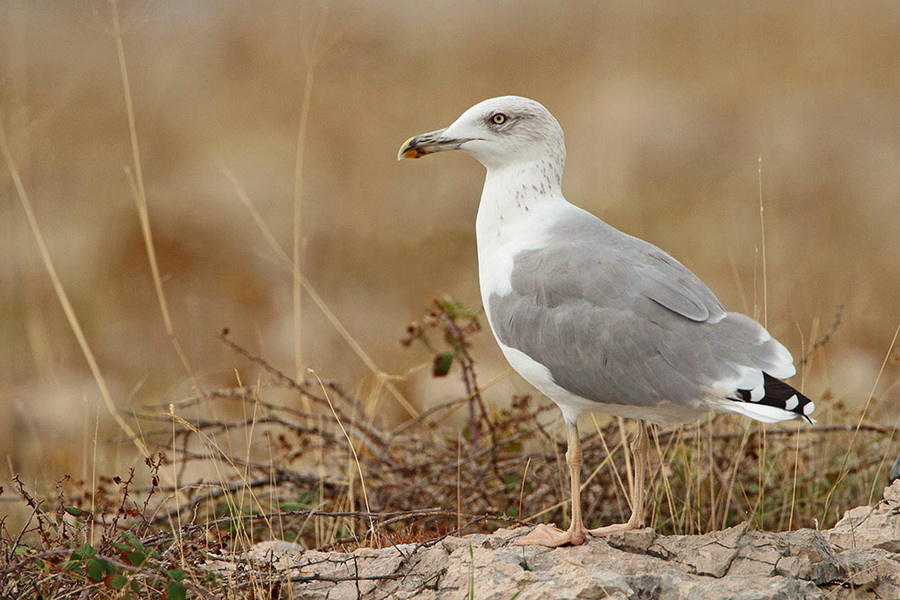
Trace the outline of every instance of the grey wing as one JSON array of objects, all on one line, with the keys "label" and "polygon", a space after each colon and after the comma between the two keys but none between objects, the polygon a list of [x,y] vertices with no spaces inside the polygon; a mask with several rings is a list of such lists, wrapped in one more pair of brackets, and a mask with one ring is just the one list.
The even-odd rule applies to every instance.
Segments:
[{"label": "grey wing", "polygon": [[[639,295],[693,321],[720,321],[727,314],[711,290],[695,275],[675,259],[653,244],[621,232],[587,212],[576,208],[573,215],[556,226],[552,232],[558,241],[545,249],[543,258],[539,259],[547,263],[543,271],[557,271],[564,266],[572,273],[562,275],[588,279],[582,290],[586,297],[601,304],[606,300],[607,290],[614,289],[623,297]],[[561,281],[546,281],[549,286],[556,287]],[[577,284],[568,281],[563,287],[568,289]]]},{"label": "grey wing", "polygon": [[687,269],[651,245],[621,233],[620,246],[569,239],[538,250],[525,251],[515,258],[511,276],[512,292],[490,297],[490,313],[495,333],[501,342],[521,351],[548,368],[556,384],[584,398],[604,403],[652,406],[665,399],[696,409],[709,387],[723,380],[762,379],[760,360],[754,355],[768,333],[751,319],[725,311],[710,290]]},{"label": "grey wing", "polygon": [[663,306],[693,321],[708,321],[716,322],[725,317],[725,310],[711,291],[703,282],[679,262],[662,251],[648,244],[647,247],[638,249],[639,261],[634,264],[634,279],[640,293]]}]

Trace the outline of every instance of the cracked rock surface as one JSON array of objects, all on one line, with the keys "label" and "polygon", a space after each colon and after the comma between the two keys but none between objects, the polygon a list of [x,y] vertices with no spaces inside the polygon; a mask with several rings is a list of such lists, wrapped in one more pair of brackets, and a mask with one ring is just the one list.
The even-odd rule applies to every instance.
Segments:
[{"label": "cracked rock surface", "polygon": [[375,599],[407,599],[440,600],[473,597],[479,600],[639,599],[656,600],[707,598],[760,600],[900,598],[900,481],[895,481],[876,505],[852,509],[829,531],[804,530],[779,533],[752,530],[745,524],[700,536],[661,536],[646,528],[602,539],[591,539],[582,546],[553,549],[512,546],[512,541],[528,532],[528,528],[502,529],[492,534],[445,538],[433,544],[407,544],[385,549],[360,549],[352,553],[318,553],[287,542],[261,542],[246,554],[256,569],[282,573],[290,579],[281,589],[281,597],[336,600]]}]

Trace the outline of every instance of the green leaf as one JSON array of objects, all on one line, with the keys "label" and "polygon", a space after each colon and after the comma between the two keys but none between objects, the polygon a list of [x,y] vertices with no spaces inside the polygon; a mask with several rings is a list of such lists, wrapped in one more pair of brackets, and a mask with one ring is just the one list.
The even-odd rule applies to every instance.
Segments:
[{"label": "green leaf", "polygon": [[116,590],[121,590],[126,586],[128,582],[128,578],[121,574],[115,574],[105,579],[105,584],[109,587]]},{"label": "green leaf", "polygon": [[128,542],[127,534],[122,534],[121,541],[113,543],[113,547],[122,552],[127,552],[131,550],[134,546]]},{"label": "green leaf", "polygon": [[133,548],[146,551],[146,548],[141,541],[137,536],[130,532],[124,532],[122,535],[122,539],[124,543]]},{"label": "green leaf", "polygon": [[122,556],[123,561],[130,565],[135,567],[139,567],[143,565],[148,559],[148,555],[144,552],[134,550],[136,551],[126,552],[122,553],[121,558]]},{"label": "green leaf", "polygon": [[454,354],[450,352],[446,352],[435,356],[432,373],[434,377],[442,377],[447,375],[452,365],[454,358]]},{"label": "green leaf", "polygon": [[88,577],[94,581],[98,582],[103,581],[106,576],[114,574],[116,569],[112,563],[104,559],[95,557],[86,561],[86,572]]},{"label": "green leaf", "polygon": [[453,320],[462,317],[468,317],[472,315],[472,311],[467,308],[463,302],[450,298],[444,298],[437,300],[441,307]]},{"label": "green leaf", "polygon": [[73,552],[71,556],[72,560],[81,560],[85,559],[90,558],[97,554],[97,550],[89,544],[85,543]]},{"label": "green leaf", "polygon": [[80,560],[70,560],[61,562],[58,567],[65,571],[75,572],[78,573],[82,573],[82,564]]},{"label": "green leaf", "polygon": [[166,590],[165,600],[186,600],[186,594],[187,590],[185,586],[177,581],[172,581],[168,583]]},{"label": "green leaf", "polygon": [[506,451],[512,454],[518,454],[522,452],[523,445],[519,442],[512,442],[505,445],[504,448]]},{"label": "green leaf", "polygon": [[123,541],[114,545],[121,553],[122,559],[130,565],[138,567],[142,565],[150,558],[160,559],[160,555],[157,551],[144,545],[135,535],[129,532],[126,532],[121,535]]},{"label": "green leaf", "polygon": [[182,581],[185,577],[185,573],[181,569],[177,569],[167,570],[166,573],[168,577],[175,581]]},{"label": "green leaf", "polygon": [[89,511],[86,511],[78,507],[72,506],[65,506],[64,508],[65,512],[73,516],[77,517],[81,517],[89,515]]}]

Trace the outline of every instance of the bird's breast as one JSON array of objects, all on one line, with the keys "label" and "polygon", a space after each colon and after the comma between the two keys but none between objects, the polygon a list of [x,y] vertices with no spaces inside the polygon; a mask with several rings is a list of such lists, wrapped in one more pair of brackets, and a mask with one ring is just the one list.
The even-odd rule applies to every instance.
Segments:
[{"label": "bird's breast", "polygon": [[514,196],[494,193],[483,194],[476,221],[476,233],[479,267],[480,288],[483,304],[490,323],[489,299],[493,295],[505,296],[513,292],[512,281],[517,256],[526,251],[538,250],[547,246],[553,228],[573,207],[560,197],[546,196],[531,200],[528,204],[519,203]]},{"label": "bird's breast", "polygon": [[487,222],[479,217],[476,230],[480,284],[483,301],[487,304],[487,300],[492,294],[506,295],[512,291],[511,280],[517,256],[523,252],[542,248],[546,245],[547,231],[546,224],[539,219],[527,217],[521,217],[512,219],[499,219]]}]

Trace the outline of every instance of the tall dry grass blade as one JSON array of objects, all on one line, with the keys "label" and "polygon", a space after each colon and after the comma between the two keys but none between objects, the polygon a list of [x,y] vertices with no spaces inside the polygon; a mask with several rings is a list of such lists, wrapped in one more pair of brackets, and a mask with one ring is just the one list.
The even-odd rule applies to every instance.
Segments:
[{"label": "tall dry grass blade", "polygon": [[[95,417],[94,429],[92,439],[92,458],[90,472],[90,478],[84,478],[91,482],[90,505],[90,510],[92,514],[95,512],[97,499],[97,484],[98,472],[97,472],[99,440],[100,412],[98,406]],[[96,530],[90,527],[90,537],[89,542],[92,546],[95,542],[95,536]]]},{"label": "tall dry grass blade", "polygon": [[758,200],[760,224],[761,253],[762,269],[762,288],[763,292],[762,315],[762,323],[765,328],[768,328],[767,320],[768,316],[767,291],[767,275],[766,244],[763,197],[762,176],[762,156],[760,155],[758,159]]},{"label": "tall dry grass blade", "polygon": [[[532,513],[523,520],[531,521],[558,509],[563,508],[570,504],[569,495],[566,491],[567,487],[567,470],[561,467],[565,464],[563,458],[559,452],[558,445],[554,442],[552,446],[554,456],[557,467],[554,471],[554,475],[559,478],[554,496],[554,498],[564,498],[548,506],[537,512]],[[564,511],[562,517],[568,526],[568,519],[572,511]]]},{"label": "tall dry grass blade", "polygon": [[729,247],[728,254],[729,262],[741,304],[741,312],[745,314],[751,314],[753,310],[749,303],[739,271],[736,259],[731,249]]},{"label": "tall dry grass blade", "polygon": [[[174,427],[176,423],[196,434],[206,447],[213,451],[214,455],[220,457],[222,462],[228,465],[243,485],[240,489],[241,492],[247,491],[254,510],[258,510],[260,514],[270,531],[275,531],[263,504],[256,495],[253,487],[245,476],[246,471],[236,464],[234,458],[219,445],[217,441],[185,419],[176,413],[174,404],[170,403],[168,407],[168,412],[164,415],[172,422],[174,439]],[[233,514],[240,514],[240,507],[234,502],[233,493],[229,492],[221,495]],[[211,463],[216,471],[216,475],[220,482],[233,481],[223,473],[220,467],[220,461],[213,460]],[[235,537],[235,541],[242,541],[248,548],[251,541],[242,525]],[[180,521],[180,509],[177,513]]]},{"label": "tall dry grass blade", "polygon": [[[181,509],[181,493],[174,493],[173,501],[175,505],[174,517],[176,521],[175,525],[172,529],[175,546],[183,552],[184,545],[182,541],[182,535],[183,527]],[[177,456],[173,455],[172,460],[172,471],[171,480],[176,491],[180,489],[178,482],[180,481],[178,472],[179,466],[179,462]],[[176,419],[173,417],[171,421],[171,427],[172,449],[176,447],[177,440]],[[169,404],[169,414],[174,416],[175,412],[174,405]],[[182,554],[182,563],[184,562]]]},{"label": "tall dry grass blade", "polygon": [[369,531],[372,537],[376,536],[375,522],[372,516],[365,480],[356,449],[349,435],[337,413],[331,401],[326,387],[314,370],[310,369],[308,371],[319,383],[324,397],[327,402],[338,425],[346,439],[353,456],[359,476],[363,498],[369,520]]},{"label": "tall dry grass blade", "polygon": [[141,230],[150,267],[155,290],[167,334],[183,367],[190,378],[198,393],[203,393],[199,381],[175,332],[162,283],[149,218],[140,152],[137,136],[133,102],[118,11],[118,0],[110,0],[112,24],[122,85],[131,146],[133,175],[127,168],[126,172],[137,207],[141,226]]},{"label": "tall dry grass blade", "polygon": [[[317,21],[310,49],[305,52],[306,73],[299,117],[295,161],[294,182],[293,255],[294,272],[303,273],[302,260],[305,241],[303,234],[302,220],[304,199],[304,161],[311,103],[316,72],[320,56],[317,51],[320,47],[327,7],[323,7],[323,13]],[[293,304],[295,367],[295,378],[300,380],[304,377],[302,338],[302,281],[300,277],[295,276],[293,282]]]},{"label": "tall dry grass blade", "polygon": [[[666,468],[665,461],[665,454],[660,444],[658,426],[650,424],[639,424],[639,427],[643,426],[649,429],[659,460],[659,465],[660,477],[657,477],[653,469],[647,469],[651,481],[654,482],[661,480],[666,501],[673,515],[676,514],[675,507],[675,498],[669,478],[669,473],[670,469]],[[649,462],[650,458],[649,450],[645,459]],[[639,484],[646,484],[646,482],[636,482]],[[684,512],[690,512],[686,508]]]},{"label": "tall dry grass blade", "polygon": [[247,209],[257,226],[272,249],[282,262],[302,285],[304,290],[322,312],[326,318],[366,366],[384,386],[394,398],[407,412],[412,417],[418,416],[419,412],[402,394],[390,380],[391,376],[379,368],[375,362],[346,328],[337,316],[331,310],[313,286],[296,267],[291,259],[281,247],[271,230],[233,173],[225,167],[220,166],[221,171],[232,184],[238,197]]},{"label": "tall dry grass blade", "polygon": [[[604,457],[583,480],[581,487],[582,492],[587,489],[587,487],[593,480],[599,476],[600,471],[608,465],[612,463],[615,469],[613,460],[611,455],[607,453]],[[620,488],[623,493],[627,493],[620,478],[618,482]],[[598,429],[599,437],[603,438],[603,433]]]},{"label": "tall dry grass blade", "polygon": [[116,422],[144,457],[149,457],[150,453],[144,442],[126,421],[114,403],[105,379],[94,356],[77,316],[59,277],[41,229],[34,213],[33,208],[12,155],[3,124],[0,118],[0,147],[33,235],[38,246],[43,262],[65,315],[91,371],[107,409]]},{"label": "tall dry grass blade", "polygon": [[722,520],[719,528],[723,529],[727,528],[728,524],[727,518],[735,495],[735,487],[738,481],[738,474],[741,461],[746,454],[745,449],[750,440],[750,428],[743,428],[740,437],[740,444],[737,450],[732,456],[731,470],[726,488],[726,497],[722,513]]},{"label": "tall dry grass blade", "polygon": [[797,497],[799,469],[800,455],[800,440],[802,433],[801,427],[803,424],[799,422],[796,423],[797,431],[795,438],[794,466],[792,476],[792,483],[790,509],[787,529],[792,530]]},{"label": "tall dry grass blade", "polygon": [[838,476],[827,494],[825,504],[822,515],[822,520],[825,521],[837,488],[844,480],[849,473],[847,466],[851,453],[855,448],[855,442],[863,422],[867,414],[879,382],[888,362],[890,359],[894,348],[900,335],[900,323],[898,323],[880,368],[859,418],[855,427],[849,444],[847,450],[844,454]]},{"label": "tall dry grass blade", "polygon": [[608,464],[610,470],[613,476],[615,483],[614,488],[619,512],[624,512],[620,502],[623,495],[626,497],[626,502],[631,506],[630,500],[628,497],[629,491],[616,466],[613,457],[613,453],[621,448],[626,458],[626,470],[628,469],[627,454],[628,454],[627,443],[627,438],[621,428],[622,424],[616,423],[620,428],[620,440],[618,445],[611,450],[608,445],[595,413],[591,413],[591,418],[606,456],[606,458],[590,476],[585,481],[583,486],[587,484],[593,477],[599,474],[599,467]]},{"label": "tall dry grass blade", "polygon": [[[462,513],[461,506],[462,502],[461,497],[462,493],[461,486],[461,475],[462,461],[461,457],[462,445],[462,431],[457,431],[457,452],[456,487],[457,522],[456,524],[457,530],[462,530]],[[527,463],[526,465],[526,472],[527,470]]]},{"label": "tall dry grass blade", "polygon": [[[900,415],[899,413],[893,424],[890,428],[890,432],[887,439],[887,446],[890,452],[895,452],[895,448],[894,441],[900,431]],[[884,472],[885,467],[892,470],[893,461],[900,460],[895,454],[884,453],[875,472],[880,473]],[[871,484],[868,495],[868,503],[871,505],[876,497],[876,494],[882,487],[883,480],[876,475]]]},{"label": "tall dry grass blade", "polygon": [[[636,510],[633,502],[635,486],[633,458],[626,442],[624,441],[628,439],[624,418],[620,417],[616,417],[621,439],[623,440],[623,451],[626,475],[628,486],[627,499],[631,510]],[[638,427],[644,426],[639,423]]]},{"label": "tall dry grass blade", "polygon": [[751,519],[755,517],[765,504],[765,500],[767,487],[767,479],[768,475],[766,461],[768,445],[767,431],[765,423],[760,422],[755,423],[759,433],[756,437],[757,443],[757,480],[758,490],[752,510],[749,516]]},{"label": "tall dry grass blade", "polygon": [[833,322],[830,328],[822,337],[815,341],[807,352],[798,362],[798,366],[803,366],[807,364],[816,352],[830,341],[841,325],[842,314],[844,306],[845,305],[839,304],[835,312]]},{"label": "tall dry grass blade", "polygon": [[528,470],[530,466],[533,458],[529,456],[526,462],[522,475],[521,483],[519,491],[519,495],[517,505],[517,511],[516,516],[521,518],[523,510],[523,498],[527,480]]},{"label": "tall dry grass blade", "polygon": [[[261,408],[259,402],[258,394],[253,394],[252,414],[249,419],[249,426],[244,428],[244,447],[245,451],[243,472],[240,474],[243,480],[248,481],[251,479],[250,466],[252,457],[253,441]],[[243,508],[248,498],[248,494],[253,494],[249,486],[244,486],[239,492],[237,504],[240,508]],[[243,383],[240,377],[239,371],[235,368],[235,376],[239,387],[243,388]],[[247,403],[242,403],[242,409],[246,415]],[[225,438],[230,446],[231,438],[230,436]],[[262,436],[269,442],[269,436]],[[230,452],[234,450],[229,448]]]}]

